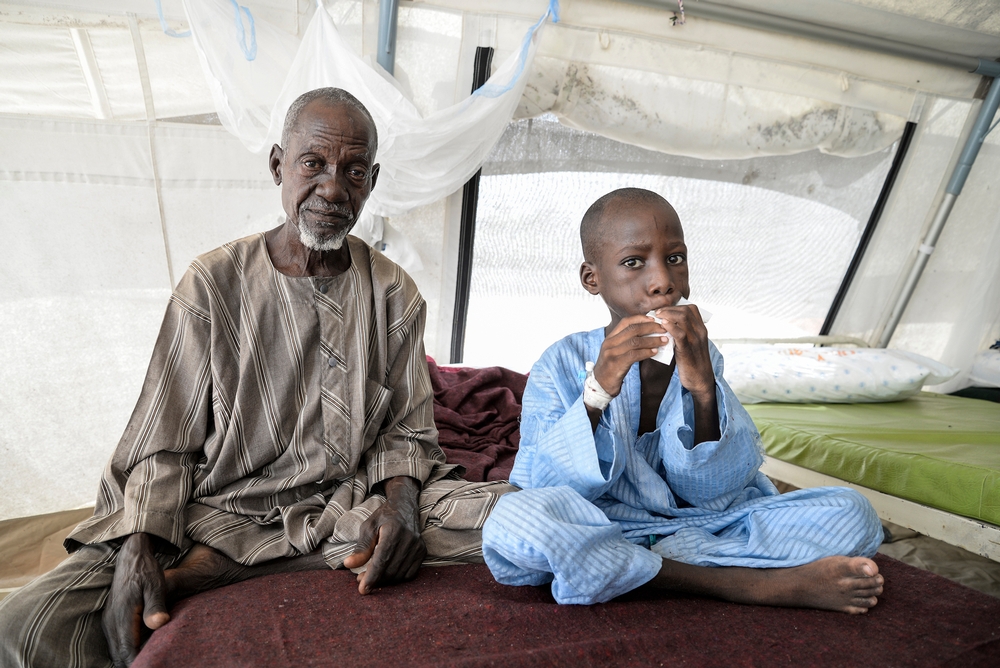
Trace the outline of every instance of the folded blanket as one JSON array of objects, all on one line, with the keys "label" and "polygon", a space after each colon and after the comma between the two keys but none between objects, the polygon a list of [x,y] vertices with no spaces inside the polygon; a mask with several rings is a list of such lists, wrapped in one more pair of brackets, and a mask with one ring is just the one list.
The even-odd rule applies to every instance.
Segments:
[{"label": "folded blanket", "polygon": [[474,368],[440,367],[428,356],[428,364],[434,392],[434,416],[439,435],[439,442],[449,463],[462,465],[466,470],[463,476],[468,482],[505,480],[509,477],[520,440],[519,423],[522,395],[528,376],[500,367]]}]

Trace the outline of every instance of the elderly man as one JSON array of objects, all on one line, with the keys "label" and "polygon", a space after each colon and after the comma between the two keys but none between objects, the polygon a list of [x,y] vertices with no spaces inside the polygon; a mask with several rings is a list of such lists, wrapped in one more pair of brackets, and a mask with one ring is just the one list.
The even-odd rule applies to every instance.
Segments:
[{"label": "elderly man", "polygon": [[481,559],[481,526],[499,496],[513,488],[505,483],[470,484],[459,478],[436,443],[430,382],[422,342],[426,307],[411,279],[396,265],[349,234],[378,177],[376,128],[360,101],[340,89],[320,89],[301,96],[288,111],[280,146],[273,146],[268,163],[288,218],[279,228],[227,244],[196,259],[172,295],[137,406],[102,478],[94,516],[75,529],[65,543],[71,555],[62,565],[4,600],[0,607],[0,665],[101,666],[130,664],[146,635],[168,621],[171,602],[194,593],[258,575],[328,567],[367,568],[358,578],[361,595],[380,585],[413,578],[423,560],[456,561]]}]

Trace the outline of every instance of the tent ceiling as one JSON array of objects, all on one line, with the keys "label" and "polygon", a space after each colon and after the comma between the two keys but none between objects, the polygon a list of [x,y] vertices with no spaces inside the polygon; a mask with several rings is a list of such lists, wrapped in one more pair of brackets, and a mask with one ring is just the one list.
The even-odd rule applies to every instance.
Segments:
[{"label": "tent ceiling", "polygon": [[[714,3],[804,21],[963,55],[988,58],[1000,58],[1000,16],[996,0],[712,0]],[[110,15],[132,12],[140,16],[151,17],[156,15],[155,0],[37,0],[32,6],[81,13],[96,13]],[[545,4],[544,0],[404,0],[401,4],[423,4],[466,9],[482,13],[517,14],[537,18]],[[244,0],[262,17],[294,33],[312,13],[315,3],[310,0]],[[160,0],[164,15],[170,21],[184,21],[185,16],[181,0]],[[672,12],[677,10],[677,0],[629,0],[641,4]],[[0,14],[10,19],[11,6],[0,5]],[[697,6],[698,0],[688,0],[688,8]],[[573,0],[564,0],[568,6]]]},{"label": "tent ceiling", "polygon": [[[712,0],[715,4],[726,5],[827,26],[952,53],[976,57],[993,58],[1000,56],[1000,13],[994,0],[723,0]],[[666,8],[672,8],[676,3],[669,0],[651,0]],[[689,6],[697,6],[698,0],[689,0]]]},{"label": "tent ceiling", "polygon": [[[0,19],[16,22],[21,18],[27,22],[36,23],[34,16],[60,14],[59,23],[69,26],[76,24],[107,23],[107,17],[123,16],[131,12],[140,18],[157,19],[157,0],[37,0],[28,5],[0,2]],[[249,5],[256,16],[282,28],[292,34],[297,34],[305,26],[315,7],[315,2],[310,0],[241,0],[240,5]],[[160,0],[159,4],[165,19],[171,23],[187,23],[182,0]]]},{"label": "tent ceiling", "polygon": [[[717,5],[723,5],[803,21],[962,55],[987,58],[1000,58],[1000,17],[996,0],[710,0]],[[540,15],[544,2],[539,0],[420,0],[414,3],[459,9],[470,9],[482,13],[514,14],[529,17]],[[631,4],[638,4],[672,13],[677,11],[677,0],[625,0]],[[686,0],[688,9],[696,8],[700,0]],[[563,10],[571,10],[577,3],[565,0]],[[564,17],[573,12],[564,11]]]}]

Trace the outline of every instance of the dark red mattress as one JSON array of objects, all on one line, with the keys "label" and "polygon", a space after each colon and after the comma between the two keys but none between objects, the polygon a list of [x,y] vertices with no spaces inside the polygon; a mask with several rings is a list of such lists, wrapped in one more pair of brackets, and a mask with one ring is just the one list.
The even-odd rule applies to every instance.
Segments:
[{"label": "dark red mattress", "polygon": [[880,555],[876,562],[888,580],[879,604],[866,615],[738,605],[711,600],[636,592],[612,602],[588,607],[555,605],[547,587],[508,587],[497,584],[483,564],[423,569],[414,581],[359,597],[353,573],[345,571],[322,571],[271,576],[218,589],[178,603],[171,621],[150,638],[132,668],[211,666],[255,667],[330,666],[607,666],[995,666],[1000,665],[1000,600]]},{"label": "dark red mattress", "polygon": [[[350,571],[325,571],[271,576],[211,591],[178,603],[170,623],[152,635],[133,668],[208,666],[258,667],[325,666],[545,666],[556,665],[785,666],[1000,666],[1000,601],[880,555],[877,560],[888,582],[878,605],[865,617],[808,610],[744,606],[711,600],[636,592],[610,603],[588,607],[555,605],[547,588],[498,586],[484,564],[423,569],[416,580],[361,597]],[[440,368],[429,360],[440,441],[449,461],[465,466],[468,481],[507,479],[519,441],[518,418],[526,376],[502,368],[474,369]]]}]

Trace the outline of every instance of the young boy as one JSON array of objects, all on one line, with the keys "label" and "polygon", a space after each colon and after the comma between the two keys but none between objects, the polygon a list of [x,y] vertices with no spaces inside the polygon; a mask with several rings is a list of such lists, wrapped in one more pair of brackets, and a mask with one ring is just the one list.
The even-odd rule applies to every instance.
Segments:
[{"label": "young boy", "polygon": [[[585,260],[579,273],[585,290],[603,297],[612,317],[608,327],[569,336],[549,348],[532,369],[523,398],[521,443],[510,481],[523,490],[502,497],[483,529],[484,558],[499,583],[518,585],[550,583],[557,602],[589,604],[606,601],[644,584],[744,603],[808,607],[862,614],[875,605],[884,581],[872,559],[882,539],[881,523],[865,497],[847,488],[813,488],[781,495],[758,469],[763,460],[758,432],[722,377],[722,357],[711,343],[697,306],[677,304],[689,295],[687,253],[679,218],[668,202],[651,191],[628,188],[609,193],[593,204],[582,219],[581,234]],[[670,341],[676,354],[668,366],[650,358]]]}]

